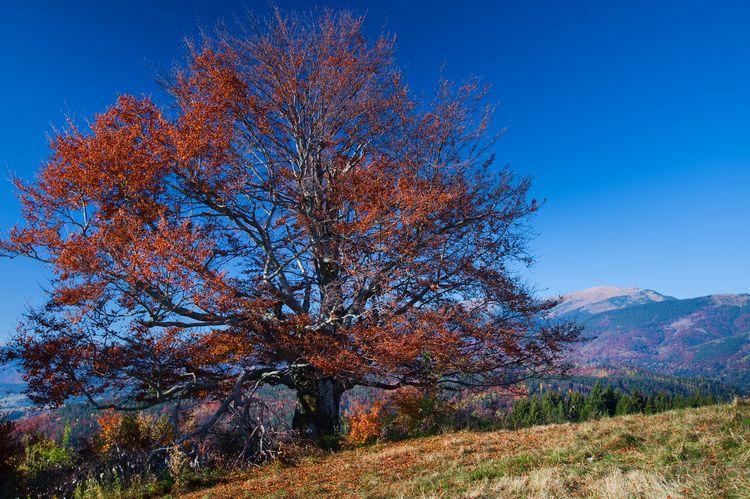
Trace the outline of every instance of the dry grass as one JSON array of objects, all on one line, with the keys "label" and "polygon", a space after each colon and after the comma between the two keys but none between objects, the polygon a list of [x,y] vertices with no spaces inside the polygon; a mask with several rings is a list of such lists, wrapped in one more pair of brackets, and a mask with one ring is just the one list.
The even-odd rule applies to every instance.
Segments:
[{"label": "dry grass", "polygon": [[524,497],[532,498],[585,497],[609,498],[750,497],[750,405],[730,404],[703,408],[674,411],[652,416],[626,416],[575,425],[569,424],[544,426],[518,431],[503,431],[488,433],[460,433],[368,447],[305,460],[293,467],[269,466],[222,485],[192,494],[194,498],[279,497]]}]

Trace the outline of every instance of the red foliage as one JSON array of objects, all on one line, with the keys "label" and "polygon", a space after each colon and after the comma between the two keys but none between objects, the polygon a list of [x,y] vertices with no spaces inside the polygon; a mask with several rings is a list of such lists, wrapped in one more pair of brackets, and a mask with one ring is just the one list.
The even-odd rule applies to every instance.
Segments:
[{"label": "red foliage", "polygon": [[44,413],[27,417],[15,421],[15,430],[18,436],[39,434],[49,439],[57,439],[62,433],[65,422],[52,413]]},{"label": "red foliage", "polygon": [[346,416],[349,428],[346,438],[347,442],[354,445],[360,445],[372,443],[382,438],[385,434],[385,427],[387,415],[387,399],[378,399],[369,404],[356,403],[351,406]]},{"label": "red foliage", "polygon": [[433,389],[422,390],[409,386],[388,393],[368,403],[354,402],[346,413],[349,430],[346,441],[355,445],[370,443],[380,440],[401,438],[432,434],[455,425],[457,421],[459,406],[455,401],[442,397]]},{"label": "red foliage", "polygon": [[475,80],[460,86],[441,81],[433,102],[420,102],[410,95],[393,60],[394,37],[383,36],[370,43],[361,32],[362,18],[328,12],[317,18],[277,15],[256,23],[241,39],[223,33],[191,50],[187,66],[175,73],[169,87],[177,105],[174,114],[162,110],[147,98],[123,96],[84,132],[74,127],[51,140],[52,155],[33,184],[17,181],[25,222],[0,244],[4,254],[29,256],[45,262],[56,272],[48,307],[31,314],[22,326],[13,355],[22,359],[33,400],[58,403],[72,396],[109,397],[145,406],[178,398],[220,399],[219,412],[241,406],[245,392],[260,383],[284,383],[319,403],[301,404],[310,417],[298,420],[327,433],[336,426],[338,400],[342,391],[358,384],[393,388],[450,381],[480,386],[511,385],[528,376],[557,370],[564,346],[578,335],[575,327],[539,321],[557,302],[536,300],[510,269],[530,260],[525,250],[526,220],[538,207],[526,197],[530,182],[491,168],[493,135],[487,133],[492,108],[481,104],[485,92]]}]

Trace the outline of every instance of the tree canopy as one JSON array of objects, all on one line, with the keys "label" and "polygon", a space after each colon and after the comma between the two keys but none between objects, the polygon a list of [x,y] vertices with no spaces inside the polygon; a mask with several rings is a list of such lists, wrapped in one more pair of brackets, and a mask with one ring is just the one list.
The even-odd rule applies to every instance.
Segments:
[{"label": "tree canopy", "polygon": [[222,30],[189,46],[188,62],[164,80],[173,105],[163,108],[147,97],[123,96],[84,130],[72,124],[52,138],[50,156],[33,182],[16,181],[25,220],[0,243],[3,255],[37,258],[55,271],[47,305],[28,314],[8,355],[21,360],[33,401],[53,404],[81,395],[102,407],[133,409],[173,400],[220,399],[217,417],[245,406],[254,388],[265,383],[283,384],[298,391],[297,427],[318,436],[337,430],[339,396],[357,384],[390,389],[408,385],[511,386],[529,377],[559,372],[566,345],[578,337],[578,327],[548,317],[557,300],[538,299],[514,270],[533,261],[527,251],[528,221],[539,205],[528,197],[529,181],[493,165],[492,107],[485,104],[485,90],[476,79],[460,85],[440,80],[433,100],[418,99],[409,91],[394,60],[394,37],[385,34],[371,41],[362,33],[362,19],[349,13],[276,14],[266,19],[252,18],[241,32]]}]

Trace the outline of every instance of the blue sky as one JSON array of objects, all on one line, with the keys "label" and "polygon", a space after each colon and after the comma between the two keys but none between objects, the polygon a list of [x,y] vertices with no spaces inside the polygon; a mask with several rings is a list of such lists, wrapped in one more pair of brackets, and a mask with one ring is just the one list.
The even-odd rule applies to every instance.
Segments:
[{"label": "blue sky", "polygon": [[[548,202],[533,223],[537,236],[531,244],[538,261],[528,279],[550,294],[602,284],[645,287],[678,297],[750,291],[750,38],[747,28],[750,8],[746,2],[559,2],[555,1],[419,2],[402,1],[328,2],[319,5],[348,7],[368,14],[368,28],[374,34],[384,27],[398,34],[398,57],[415,92],[428,94],[444,63],[449,78],[478,75],[493,86],[491,98],[500,103],[495,123],[509,129],[497,147],[498,160],[535,179],[534,195]],[[0,8],[0,168],[30,179],[47,154],[46,137],[54,126],[63,126],[66,113],[80,120],[104,110],[120,93],[149,94],[161,101],[165,97],[154,82],[155,71],[183,57],[183,37],[197,34],[198,25],[209,26],[243,12],[245,6],[264,13],[268,2],[26,2],[4,2]],[[0,337],[11,330],[26,305],[40,303],[46,274],[33,262],[0,260]],[[9,182],[0,182],[0,231],[18,222],[18,209]],[[281,8],[306,8],[306,3],[277,1]]]}]

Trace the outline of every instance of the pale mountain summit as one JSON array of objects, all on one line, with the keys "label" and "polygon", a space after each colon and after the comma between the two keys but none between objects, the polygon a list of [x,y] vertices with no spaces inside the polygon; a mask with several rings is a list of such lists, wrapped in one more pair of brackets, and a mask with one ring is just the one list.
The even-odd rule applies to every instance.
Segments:
[{"label": "pale mountain summit", "polygon": [[555,309],[558,315],[567,314],[573,312],[581,312],[594,314],[627,307],[629,306],[669,300],[675,299],[652,290],[633,287],[598,286],[570,293],[564,296],[565,301]]}]

